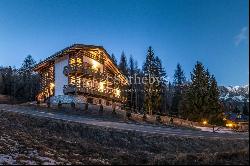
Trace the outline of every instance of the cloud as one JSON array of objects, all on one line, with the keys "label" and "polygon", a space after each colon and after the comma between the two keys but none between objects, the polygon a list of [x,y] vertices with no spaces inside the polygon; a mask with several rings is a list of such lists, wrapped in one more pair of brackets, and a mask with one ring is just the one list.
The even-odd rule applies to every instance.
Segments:
[{"label": "cloud", "polygon": [[248,27],[243,27],[238,35],[235,36],[235,45],[237,46],[245,40],[247,40],[247,37]]}]

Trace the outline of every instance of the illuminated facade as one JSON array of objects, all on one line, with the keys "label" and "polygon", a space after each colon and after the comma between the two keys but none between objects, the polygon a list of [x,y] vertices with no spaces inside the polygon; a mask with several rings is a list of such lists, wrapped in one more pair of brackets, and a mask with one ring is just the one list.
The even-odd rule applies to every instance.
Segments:
[{"label": "illuminated facade", "polygon": [[40,91],[37,97],[38,100],[43,101],[47,98],[52,96],[65,95],[79,95],[83,96],[86,101],[90,103],[109,105],[114,102],[118,103],[122,103],[127,100],[122,93],[123,88],[127,85],[127,81],[123,74],[119,70],[118,68],[104,48],[100,46],[87,45],[79,44],[75,44],[62,50],[49,57],[35,66],[34,70],[40,74]]}]

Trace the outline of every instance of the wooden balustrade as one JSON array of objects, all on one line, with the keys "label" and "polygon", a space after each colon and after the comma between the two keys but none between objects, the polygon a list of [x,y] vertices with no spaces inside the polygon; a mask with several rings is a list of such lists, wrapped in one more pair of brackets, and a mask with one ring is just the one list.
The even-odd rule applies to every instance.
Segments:
[{"label": "wooden balustrade", "polygon": [[121,97],[117,97],[114,95],[112,90],[105,90],[102,92],[97,89],[93,88],[83,87],[77,87],[73,85],[64,85],[64,86],[63,90],[64,94],[69,94],[69,93],[73,94],[77,93],[78,94],[82,94],[93,95],[91,96],[97,97],[106,98],[110,100],[115,100],[120,101],[124,99]]}]

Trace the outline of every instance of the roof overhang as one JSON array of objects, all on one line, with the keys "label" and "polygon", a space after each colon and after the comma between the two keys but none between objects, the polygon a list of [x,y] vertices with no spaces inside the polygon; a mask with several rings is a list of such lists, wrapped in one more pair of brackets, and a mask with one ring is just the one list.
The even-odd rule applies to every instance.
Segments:
[{"label": "roof overhang", "polygon": [[62,50],[55,53],[44,60],[40,62],[36,65],[34,66],[33,70],[36,72],[40,71],[42,69],[48,65],[52,63],[57,59],[61,57],[65,56],[72,52],[74,52],[78,50],[85,49],[98,49],[104,52],[104,54],[105,64],[109,64],[112,68],[114,71],[115,69],[116,74],[120,75],[120,76],[125,83],[126,84],[128,83],[126,78],[125,77],[119,69],[117,65],[116,65],[111,57],[103,47],[103,46],[88,45],[82,44],[74,44],[70,46],[63,49]]}]

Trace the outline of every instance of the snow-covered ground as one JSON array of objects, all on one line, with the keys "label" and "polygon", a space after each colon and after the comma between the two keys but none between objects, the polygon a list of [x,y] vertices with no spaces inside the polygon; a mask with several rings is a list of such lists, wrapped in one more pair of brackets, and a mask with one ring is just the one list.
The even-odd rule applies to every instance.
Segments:
[{"label": "snow-covered ground", "polygon": [[[220,133],[234,133],[233,130],[229,129],[230,128],[225,128],[225,127],[217,129],[219,128],[217,127],[215,127],[216,132],[215,130],[215,132]],[[213,132],[213,128],[209,127],[193,126],[196,128],[202,130],[200,131],[204,131]]]}]

